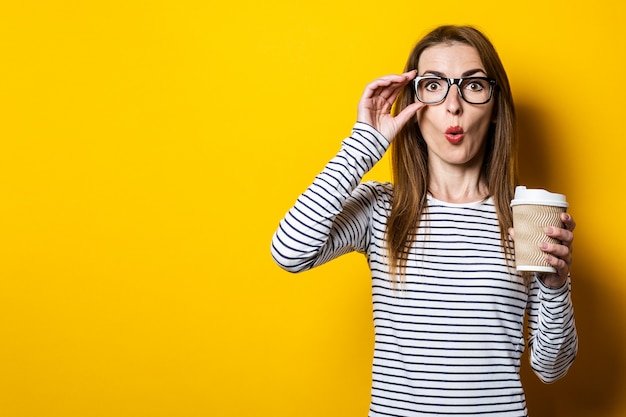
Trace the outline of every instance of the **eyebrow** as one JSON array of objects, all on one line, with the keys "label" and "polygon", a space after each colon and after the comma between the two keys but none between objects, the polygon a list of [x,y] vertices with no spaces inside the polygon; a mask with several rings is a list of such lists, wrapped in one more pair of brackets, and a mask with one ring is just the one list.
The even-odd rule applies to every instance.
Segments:
[{"label": "eyebrow", "polygon": [[[480,68],[475,68],[477,69],[472,69],[464,72],[461,77],[466,77],[474,75],[481,72],[486,75],[486,71]],[[429,70],[424,72],[424,74],[431,74],[439,77],[446,78],[444,73],[437,71],[436,71]]]}]

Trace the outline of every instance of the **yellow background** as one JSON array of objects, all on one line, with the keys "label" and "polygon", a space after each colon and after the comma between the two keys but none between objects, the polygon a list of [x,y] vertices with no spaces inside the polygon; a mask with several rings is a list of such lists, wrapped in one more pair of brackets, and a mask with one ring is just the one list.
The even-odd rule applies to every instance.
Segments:
[{"label": "yellow background", "polygon": [[[277,269],[268,254],[271,235],[281,217],[350,133],[363,85],[378,76],[401,71],[411,46],[429,29],[443,23],[476,24],[494,41],[508,72],[520,114],[522,182],[566,194],[578,224],[572,273],[580,346],[579,358],[564,381],[543,386],[524,368],[531,417],[626,416],[626,282],[624,278],[625,84],[625,9],[618,0],[486,2],[358,1],[192,1],[188,0],[4,1],[0,18],[0,416],[80,416],[243,416],[366,416],[368,406],[373,335],[368,274],[363,257],[353,254],[297,277]],[[367,177],[389,180],[386,158]]]}]

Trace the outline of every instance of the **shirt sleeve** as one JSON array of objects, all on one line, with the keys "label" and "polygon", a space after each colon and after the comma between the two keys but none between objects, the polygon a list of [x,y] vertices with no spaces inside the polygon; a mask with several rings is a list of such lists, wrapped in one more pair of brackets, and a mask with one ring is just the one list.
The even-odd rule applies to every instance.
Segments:
[{"label": "shirt sleeve", "polygon": [[570,295],[571,287],[570,277],[562,287],[554,289],[546,286],[535,274],[531,287],[529,301],[529,338],[528,342],[530,355],[530,363],[534,372],[543,382],[548,383],[554,382],[565,375],[577,355],[578,341],[574,318],[574,311]]},{"label": "shirt sleeve", "polygon": [[272,239],[271,250],[272,257],[281,268],[291,272],[299,272],[317,266],[341,255],[355,250],[363,252],[367,244],[367,232],[371,218],[372,188],[364,184],[359,185],[362,178],[382,157],[390,145],[389,141],[380,133],[368,124],[357,122],[353,128],[351,136],[345,139],[338,154],[329,162],[307,190],[303,193],[281,221]]}]

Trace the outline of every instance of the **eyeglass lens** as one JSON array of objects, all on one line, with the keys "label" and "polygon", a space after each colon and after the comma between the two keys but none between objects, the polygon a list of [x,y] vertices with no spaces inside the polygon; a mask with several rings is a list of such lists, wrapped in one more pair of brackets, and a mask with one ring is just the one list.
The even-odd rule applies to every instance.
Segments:
[{"label": "eyeglass lens", "polygon": [[[424,78],[417,81],[416,86],[416,93],[420,101],[427,104],[435,104],[443,101],[447,95],[450,88],[450,85],[447,78]],[[464,100],[472,104],[482,104],[489,101],[492,93],[492,86],[488,79],[478,78],[465,78],[457,85],[459,88],[459,93]]]}]

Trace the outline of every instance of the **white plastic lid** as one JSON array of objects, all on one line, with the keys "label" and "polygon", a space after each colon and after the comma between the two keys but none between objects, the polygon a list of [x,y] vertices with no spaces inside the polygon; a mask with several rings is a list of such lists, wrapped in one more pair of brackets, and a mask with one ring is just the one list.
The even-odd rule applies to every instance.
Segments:
[{"label": "white plastic lid", "polygon": [[511,206],[526,204],[535,205],[544,205],[562,207],[568,208],[565,195],[549,192],[543,189],[528,189],[524,186],[517,186],[515,190],[515,194],[514,198],[511,202]]}]

